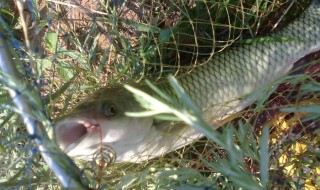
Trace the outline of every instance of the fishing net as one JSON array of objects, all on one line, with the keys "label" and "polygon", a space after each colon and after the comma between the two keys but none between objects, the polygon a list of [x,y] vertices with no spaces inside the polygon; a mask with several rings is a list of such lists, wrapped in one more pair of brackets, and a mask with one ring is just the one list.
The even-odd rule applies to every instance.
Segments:
[{"label": "fishing net", "polygon": [[[16,49],[25,66],[20,71],[28,82],[36,81],[38,90],[45,106],[42,111],[54,120],[65,114],[88,95],[103,86],[128,82],[143,82],[146,78],[155,83],[171,74],[178,77],[182,73],[191,73],[193,69],[209,62],[216,54],[227,50],[230,45],[236,46],[242,43],[251,43],[255,40],[266,40],[263,36],[285,25],[298,16],[309,3],[305,1],[214,1],[182,0],[176,1],[166,0],[128,1],[82,0],[59,1],[51,0],[30,0],[23,3],[24,7],[19,7],[13,1],[5,0],[0,3],[1,23],[4,33],[9,34],[11,41],[17,43]],[[256,189],[268,182],[268,188],[316,189],[320,187],[319,142],[319,83],[320,53],[316,52],[300,60],[289,75],[276,81],[253,105],[221,122],[221,127],[217,130],[230,147],[221,147],[209,138],[202,138],[192,144],[173,152],[142,163],[111,163],[108,147],[103,152],[107,155],[97,155],[105,161],[89,162],[75,160],[82,174],[82,183],[93,189],[230,189],[246,188]],[[0,149],[0,189],[54,189],[61,188],[60,183],[40,154],[37,146],[27,132],[7,92],[7,84],[2,82],[0,92],[1,108]],[[53,137],[51,128],[47,127],[47,132]]]}]

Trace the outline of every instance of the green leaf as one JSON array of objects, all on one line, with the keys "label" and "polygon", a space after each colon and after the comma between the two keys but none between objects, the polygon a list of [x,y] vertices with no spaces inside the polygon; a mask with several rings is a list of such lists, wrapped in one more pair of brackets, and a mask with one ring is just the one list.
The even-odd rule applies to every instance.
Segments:
[{"label": "green leaf", "polygon": [[260,174],[262,186],[263,186],[263,189],[267,189],[267,187],[269,179],[269,154],[268,150],[269,132],[269,128],[268,126],[264,126],[262,131],[262,135],[260,139],[260,170],[261,174]]},{"label": "green leaf", "polygon": [[63,68],[59,67],[61,68],[57,68],[57,71],[60,76],[60,77],[64,79],[64,81],[68,81],[72,79],[74,77],[73,70],[68,68]]},{"label": "green leaf", "polygon": [[58,42],[58,34],[54,32],[51,31],[50,33],[49,31],[45,37],[45,45],[50,52],[53,53],[57,50],[56,49]]},{"label": "green leaf", "polygon": [[157,33],[161,31],[159,27],[153,26],[149,24],[138,22],[132,21],[134,20],[123,19],[122,22],[126,23],[133,27],[138,31],[145,32]]},{"label": "green leaf", "polygon": [[158,38],[160,43],[164,43],[169,41],[170,38],[172,33],[170,28],[164,30],[162,30],[159,35]]},{"label": "green leaf", "polygon": [[37,64],[37,70],[39,74],[41,74],[43,69],[46,69],[51,67],[52,65],[52,60],[46,59],[38,59],[36,60]]},{"label": "green leaf", "polygon": [[1,143],[0,145],[0,153],[5,154],[6,152],[4,147]]},{"label": "green leaf", "polygon": [[318,83],[312,83],[310,84],[305,84],[301,86],[301,90],[313,92],[314,90],[314,92],[319,91],[320,91],[320,84]]},{"label": "green leaf", "polygon": [[313,113],[320,114],[320,105],[306,105],[297,107],[285,108],[281,108],[280,111],[287,112],[304,112]]}]

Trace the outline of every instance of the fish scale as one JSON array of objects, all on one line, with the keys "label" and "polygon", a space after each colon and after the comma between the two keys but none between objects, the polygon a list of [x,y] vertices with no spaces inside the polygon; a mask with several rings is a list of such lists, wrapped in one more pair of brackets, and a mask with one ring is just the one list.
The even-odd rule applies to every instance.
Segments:
[{"label": "fish scale", "polygon": [[[249,99],[243,102],[239,99],[269,84],[287,73],[292,67],[294,63],[306,54],[319,50],[320,44],[320,14],[319,6],[313,5],[298,18],[283,28],[271,34],[270,37],[276,39],[272,42],[254,42],[247,44],[238,45],[220,53],[218,53],[207,63],[194,69],[192,73],[178,77],[179,82],[191,99],[200,108],[206,112],[206,115],[210,115],[209,121],[213,121],[226,115],[234,110],[238,111],[251,104],[255,99]],[[286,41],[275,41],[281,36],[289,39]],[[225,105],[222,109],[220,105]]]},{"label": "fish scale", "polygon": [[[243,109],[251,104],[260,96],[263,89],[273,86],[273,82],[283,76],[292,68],[294,63],[307,54],[320,50],[320,10],[319,1],[314,1],[309,8],[295,20],[282,29],[275,32],[269,36],[274,41],[264,42],[255,42],[237,45],[218,53],[206,63],[200,64],[189,74],[178,75],[178,81],[192,101],[201,109],[205,120],[214,127],[218,127],[219,120]],[[114,151],[115,162],[141,162],[175,150],[191,143],[204,135],[193,128],[179,123],[160,122],[151,117],[129,117],[124,113],[144,111],[143,107],[136,101],[132,93],[128,92],[121,84],[104,88],[90,96],[72,111],[57,121],[55,125],[55,132],[58,144],[70,156],[86,160],[92,160],[94,155],[100,152],[100,147],[108,147]],[[178,103],[182,103],[168,83],[157,83],[158,88],[173,98]],[[156,95],[145,85],[132,85],[141,90],[146,91],[152,95]],[[289,39],[284,41],[276,41],[281,36]],[[83,131],[80,133],[69,133],[74,130]]]}]

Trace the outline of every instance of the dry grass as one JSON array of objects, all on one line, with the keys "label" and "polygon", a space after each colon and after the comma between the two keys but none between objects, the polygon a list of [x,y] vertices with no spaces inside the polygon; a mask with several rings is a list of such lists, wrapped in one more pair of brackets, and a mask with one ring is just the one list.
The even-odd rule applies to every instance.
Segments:
[{"label": "dry grass", "polygon": [[[127,1],[123,4],[118,1],[90,0],[68,1],[56,1],[32,0],[23,10],[29,35],[25,40],[18,8],[10,1],[0,2],[1,15],[8,24],[16,39],[23,43],[30,41],[29,51],[22,45],[21,50],[27,65],[36,68],[35,76],[40,85],[40,92],[46,101],[46,112],[52,118],[59,117],[90,93],[102,86],[129,81],[137,82],[147,78],[154,80],[165,77],[169,73],[176,75],[180,73],[191,72],[193,68],[206,61],[238,40],[266,34],[278,23],[285,25],[305,2],[295,3],[287,14],[286,10],[292,1],[283,1],[274,4],[266,1],[261,1],[258,7],[254,0],[243,3],[236,1],[211,3],[202,1]],[[243,155],[242,163],[237,163],[243,173],[255,179],[262,173],[258,160],[260,153],[254,146],[261,147],[262,125],[270,125],[269,146],[270,155],[269,166],[269,189],[315,189],[320,187],[319,142],[319,91],[319,52],[303,59],[297,67],[299,74],[308,74],[290,78],[272,93],[270,97],[264,97],[231,121],[226,121],[225,127],[218,131],[222,135],[233,133],[231,141],[237,143]],[[78,163],[87,178],[86,182],[94,189],[156,189],[204,187],[215,189],[237,189],[243,186],[222,170],[232,163],[232,154],[226,149],[218,146],[209,139],[202,139],[197,142],[173,153],[141,164],[114,164],[110,166],[98,166],[93,163]],[[45,189],[53,189],[60,188],[56,178],[40,157],[37,149],[28,136],[17,114],[3,106],[1,110],[0,151],[0,188]],[[1,84],[0,99],[2,105],[10,105],[10,99]],[[31,55],[34,62],[28,61]],[[294,108],[286,111],[287,106]],[[306,110],[297,110],[299,106]]]}]

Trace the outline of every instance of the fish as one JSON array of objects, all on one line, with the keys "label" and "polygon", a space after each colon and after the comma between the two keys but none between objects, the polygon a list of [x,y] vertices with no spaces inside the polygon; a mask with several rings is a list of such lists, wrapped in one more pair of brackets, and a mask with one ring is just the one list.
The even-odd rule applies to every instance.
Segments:
[{"label": "fish", "polygon": [[[201,112],[205,121],[215,129],[219,121],[242,110],[253,103],[259,97],[259,91],[285,75],[293,68],[294,63],[306,55],[320,50],[320,2],[316,0],[296,19],[268,36],[275,39],[283,37],[291,40],[264,42],[255,42],[233,46],[217,54],[205,64],[197,67],[190,73],[182,74],[176,77],[179,83],[186,93]],[[57,143],[62,150],[70,156],[79,159],[90,161],[104,156],[104,151],[113,156],[112,161],[117,163],[124,162],[139,163],[165,154],[187,145],[202,137],[202,133],[191,127],[180,122],[159,121],[153,117],[132,117],[127,115],[128,112],[140,112],[145,110],[130,92],[122,85],[106,86],[92,94],[69,113],[56,121],[54,128]],[[167,82],[160,82],[156,87],[173,98],[178,102],[181,102]],[[157,96],[146,84],[132,84],[135,88],[144,91],[152,96]]]}]

